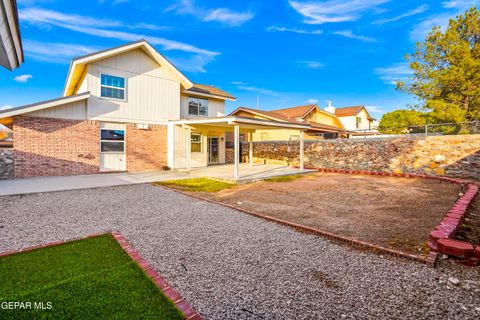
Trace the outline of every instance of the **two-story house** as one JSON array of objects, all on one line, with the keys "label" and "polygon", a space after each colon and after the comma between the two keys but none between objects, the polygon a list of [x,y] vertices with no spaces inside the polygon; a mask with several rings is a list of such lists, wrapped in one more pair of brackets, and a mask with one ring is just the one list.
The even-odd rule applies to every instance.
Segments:
[{"label": "two-story house", "polygon": [[363,133],[374,132],[374,123],[375,119],[371,117],[368,111],[365,106],[361,105],[348,107],[336,108],[329,103],[329,106],[325,110],[331,113],[336,115],[343,125],[345,129],[351,131],[353,136],[356,133]]},{"label": "two-story house", "polygon": [[[295,129],[303,138],[303,132],[309,128],[307,124],[234,116],[225,116],[225,100],[236,100],[233,96],[213,86],[194,84],[146,41],[142,40],[73,59],[70,66],[62,97],[11,109],[0,111],[0,122],[13,130],[14,176],[18,178],[37,176],[69,175],[124,171],[134,172],[153,170],[189,168],[225,163],[225,132],[234,132],[236,150],[239,150],[240,134],[253,134],[260,129]],[[238,177],[238,156],[235,162],[234,176]]]}]

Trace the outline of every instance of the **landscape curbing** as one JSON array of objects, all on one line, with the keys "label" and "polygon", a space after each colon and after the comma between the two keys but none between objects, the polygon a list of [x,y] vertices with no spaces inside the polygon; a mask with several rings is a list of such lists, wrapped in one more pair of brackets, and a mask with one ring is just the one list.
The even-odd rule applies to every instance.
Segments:
[{"label": "landscape curbing", "polygon": [[166,186],[159,186],[178,193],[207,202],[219,205],[260,218],[296,229],[300,231],[317,235],[323,236],[332,240],[348,243],[356,246],[387,254],[398,257],[400,257],[427,264],[434,267],[438,257],[438,252],[431,252],[426,256],[422,256],[411,254],[396,250],[377,245],[363,241],[348,237],[339,235],[326,231],[280,219],[242,208],[237,207],[213,200],[205,197],[185,192]]},{"label": "landscape curbing", "polygon": [[102,236],[110,233],[115,240],[130,257],[145,273],[150,279],[181,312],[187,320],[201,320],[203,319],[181,295],[169,285],[167,281],[159,275],[147,261],[143,259],[136,249],[131,246],[120,232],[116,231],[109,231],[111,232],[93,234],[85,237],[74,238],[63,241],[56,241],[44,244],[27,247],[17,250],[13,250],[1,253],[0,252],[0,257],[5,257],[38,249],[51,247],[60,245],[75,241]]}]

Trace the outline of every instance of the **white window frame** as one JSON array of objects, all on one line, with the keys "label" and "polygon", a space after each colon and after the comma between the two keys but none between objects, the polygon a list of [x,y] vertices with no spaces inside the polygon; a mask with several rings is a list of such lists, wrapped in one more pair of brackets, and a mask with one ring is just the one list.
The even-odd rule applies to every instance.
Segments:
[{"label": "white window frame", "polygon": [[[187,113],[189,116],[208,117],[209,113],[209,99],[201,98],[193,96],[188,96],[187,101]],[[205,115],[201,115],[199,111],[201,107],[197,106],[197,114],[194,114],[190,113],[190,99],[205,100],[207,103],[205,107],[206,109],[206,113]]]},{"label": "white window frame", "polygon": [[[200,145],[200,151],[191,151],[191,153],[202,153],[203,151],[203,138],[201,134],[199,133],[191,133],[190,140],[190,144],[195,143]],[[194,136],[198,136],[200,137],[199,141],[193,141],[192,138]],[[193,150],[190,145],[191,150]]]},{"label": "white window frame", "polygon": [[[100,73],[99,80],[100,89],[99,90],[99,95],[101,99],[119,101],[123,101],[124,103],[127,99],[127,78],[122,76],[110,74],[108,73]],[[124,80],[124,88],[114,87],[115,86],[102,85],[102,75],[114,77],[121,78]],[[120,90],[124,90],[124,98],[122,99],[107,97],[103,97],[101,93],[102,89],[102,87]]]},{"label": "white window frame", "polygon": [[[126,151],[126,130],[124,129],[115,129],[101,128],[100,131],[100,153],[107,154],[124,154]],[[102,131],[116,131],[114,130],[123,131],[124,133],[124,139],[123,141],[115,140],[102,140]],[[102,151],[102,142],[112,142],[123,143],[123,151]]]}]

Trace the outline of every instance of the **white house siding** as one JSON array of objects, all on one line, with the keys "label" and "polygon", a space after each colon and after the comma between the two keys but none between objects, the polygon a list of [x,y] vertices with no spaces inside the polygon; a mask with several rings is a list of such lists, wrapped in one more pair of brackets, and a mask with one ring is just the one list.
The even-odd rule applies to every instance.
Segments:
[{"label": "white house siding", "polygon": [[[166,68],[159,65],[140,49],[125,53],[87,65],[87,87],[92,95],[88,104],[88,118],[94,120],[141,123],[161,123],[171,120],[176,120],[180,118],[180,83]],[[106,99],[100,98],[100,77],[102,73],[126,78],[126,90],[125,101]]]},{"label": "white house siding", "polygon": [[[364,109],[356,116],[340,117],[339,118],[345,128],[345,129],[353,131],[358,130],[368,130],[370,129],[369,125],[368,116]],[[358,117],[362,118],[361,119],[361,123],[359,127],[357,129],[356,124],[356,118]]]},{"label": "white house siding", "polygon": [[[192,129],[191,133],[197,133],[202,135],[202,152],[191,152],[191,164],[192,168],[199,167],[203,167],[208,165],[208,137],[219,137],[219,164],[225,164],[225,142],[226,140],[224,131],[213,131],[206,129],[197,129],[199,130]],[[174,126],[173,133],[173,137],[169,137],[169,139],[173,139],[174,148],[173,167],[174,169],[182,168],[186,168],[187,165],[186,160],[186,145],[187,141],[186,132],[188,131],[180,126]]]},{"label": "white house siding", "polygon": [[27,116],[37,117],[54,118],[60,119],[83,120],[87,120],[87,100],[83,100],[61,105],[63,106],[54,107],[33,112],[27,113]]},{"label": "white house siding", "polygon": [[[15,20],[13,15],[16,9],[16,8],[12,6],[12,1],[3,1],[3,6],[0,4],[0,65],[1,65],[11,70],[18,66],[23,61],[17,61],[17,58],[21,57],[20,47],[20,43],[18,43],[19,36],[17,33],[17,28]],[[4,5],[5,11],[1,10]]]},{"label": "white house siding", "polygon": [[183,94],[182,92],[180,100],[181,101],[180,114],[181,119],[196,117],[188,114],[188,97],[190,96],[203,99],[208,99],[208,117],[217,117],[225,114],[225,101],[211,98],[207,98],[193,95]]}]

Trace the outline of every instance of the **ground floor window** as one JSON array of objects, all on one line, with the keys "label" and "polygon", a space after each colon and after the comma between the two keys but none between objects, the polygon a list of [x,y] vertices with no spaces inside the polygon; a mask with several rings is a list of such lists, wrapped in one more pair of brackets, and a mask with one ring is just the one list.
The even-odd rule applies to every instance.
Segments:
[{"label": "ground floor window", "polygon": [[202,152],[202,144],[201,135],[199,134],[191,134],[191,152]]},{"label": "ground floor window", "polygon": [[117,130],[101,129],[101,152],[125,152],[125,130]]}]

